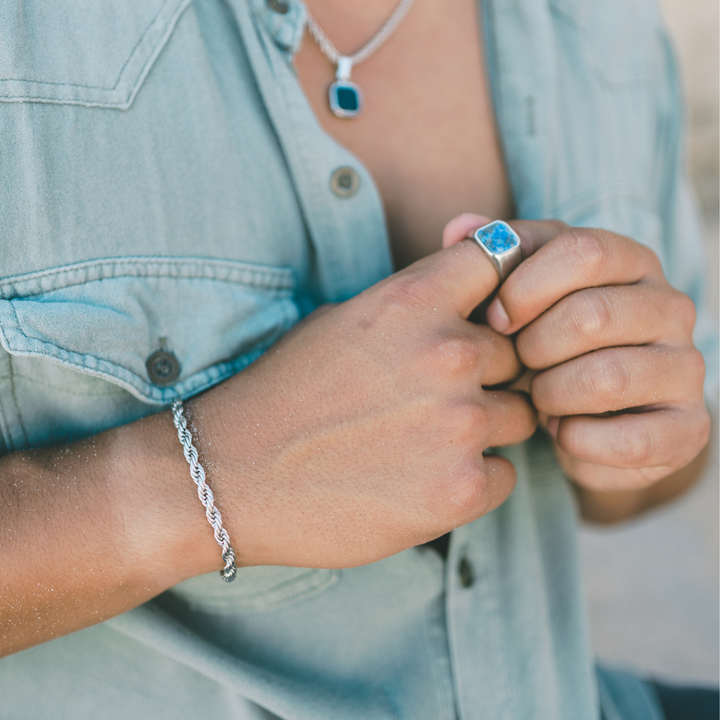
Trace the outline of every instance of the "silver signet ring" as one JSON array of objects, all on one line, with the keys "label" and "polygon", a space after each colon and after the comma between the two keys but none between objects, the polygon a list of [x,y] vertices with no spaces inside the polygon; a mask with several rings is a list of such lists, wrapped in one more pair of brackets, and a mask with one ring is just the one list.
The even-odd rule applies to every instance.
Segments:
[{"label": "silver signet ring", "polygon": [[518,266],[523,259],[520,238],[506,222],[498,220],[485,225],[477,229],[468,237],[477,243],[491,261],[498,273],[501,283]]}]

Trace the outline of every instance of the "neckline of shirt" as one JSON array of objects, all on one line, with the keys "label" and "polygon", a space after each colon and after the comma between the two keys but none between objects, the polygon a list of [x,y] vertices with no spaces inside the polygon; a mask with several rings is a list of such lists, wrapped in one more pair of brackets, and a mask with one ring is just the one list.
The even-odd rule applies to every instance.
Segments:
[{"label": "neckline of shirt", "polygon": [[271,37],[278,47],[291,57],[298,51],[303,39],[307,15],[305,4],[299,0],[248,0],[248,3],[255,12]]}]

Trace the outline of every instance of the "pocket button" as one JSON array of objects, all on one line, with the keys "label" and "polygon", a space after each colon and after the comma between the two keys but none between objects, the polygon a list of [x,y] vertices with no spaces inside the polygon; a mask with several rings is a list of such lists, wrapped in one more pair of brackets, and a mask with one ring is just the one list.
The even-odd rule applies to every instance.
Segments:
[{"label": "pocket button", "polygon": [[267,0],[269,6],[271,10],[280,14],[286,14],[289,9],[289,4],[288,0]]},{"label": "pocket button", "polygon": [[344,166],[339,168],[334,171],[331,177],[330,182],[331,189],[336,196],[343,198],[350,197],[356,193],[360,184],[360,179],[358,174],[353,168]]},{"label": "pocket button", "polygon": [[171,384],[179,377],[181,369],[180,363],[174,353],[164,350],[159,350],[154,352],[147,358],[146,367],[150,381],[157,386],[166,386]]}]

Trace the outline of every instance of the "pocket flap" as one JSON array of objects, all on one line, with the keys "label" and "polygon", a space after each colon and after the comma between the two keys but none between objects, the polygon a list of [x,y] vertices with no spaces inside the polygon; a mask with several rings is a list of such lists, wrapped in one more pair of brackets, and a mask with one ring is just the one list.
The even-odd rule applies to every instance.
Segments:
[{"label": "pocket flap", "polygon": [[[120,385],[145,402],[166,405],[177,397],[187,397],[223,380],[252,362],[298,320],[299,312],[292,298],[295,277],[290,269],[207,259],[130,257],[81,263],[0,281],[0,342],[10,354],[42,357]],[[172,384],[162,387],[152,381],[146,365],[149,357],[160,349],[172,353],[179,363],[179,376]]]}]

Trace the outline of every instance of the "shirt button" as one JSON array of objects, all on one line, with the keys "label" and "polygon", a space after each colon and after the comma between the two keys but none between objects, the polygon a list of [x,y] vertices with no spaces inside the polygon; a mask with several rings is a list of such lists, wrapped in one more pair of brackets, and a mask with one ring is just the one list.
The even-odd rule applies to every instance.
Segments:
[{"label": "shirt button", "polygon": [[288,0],[267,0],[270,9],[280,14],[286,14],[289,9],[289,4]]},{"label": "shirt button", "polygon": [[356,171],[350,167],[345,166],[337,169],[333,172],[330,181],[330,186],[334,194],[342,198],[350,197],[356,193],[360,184],[360,178]]},{"label": "shirt button", "polygon": [[176,356],[172,352],[164,350],[159,350],[154,352],[147,358],[146,367],[150,381],[154,384],[160,386],[165,386],[173,383],[179,377],[181,368],[180,364]]},{"label": "shirt button", "polygon": [[470,588],[474,583],[475,579],[475,575],[473,567],[469,560],[464,557],[459,561],[458,569],[459,583],[465,588]]}]

